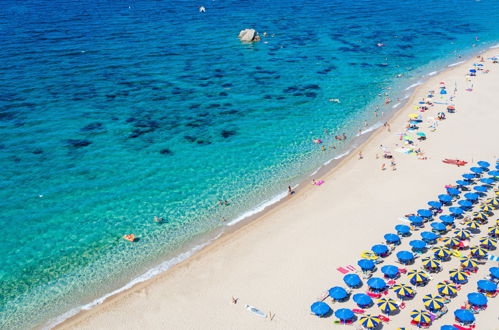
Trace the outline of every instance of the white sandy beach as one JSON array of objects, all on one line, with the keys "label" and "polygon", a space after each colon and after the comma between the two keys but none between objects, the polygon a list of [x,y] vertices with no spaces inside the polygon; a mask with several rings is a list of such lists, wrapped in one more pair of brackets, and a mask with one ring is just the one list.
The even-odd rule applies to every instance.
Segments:
[{"label": "white sandy beach", "polygon": [[[499,65],[486,60],[483,69],[490,69],[489,73],[480,72],[468,82],[465,75],[479,59],[475,58],[434,76],[416,90],[409,102],[390,122],[391,132],[382,127],[360,148],[364,157],[359,161],[358,150],[325,176],[316,178],[326,180],[322,186],[309,185],[262,216],[216,242],[191,258],[153,279],[106,301],[101,305],[77,315],[57,327],[64,329],[330,329],[336,317],[319,318],[310,314],[310,305],[332,286],[345,286],[338,268],[357,264],[362,252],[381,242],[385,233],[395,233],[394,226],[403,222],[399,220],[404,214],[414,213],[445,192],[444,185],[453,183],[480,159],[494,164],[499,155],[499,94]],[[446,113],[446,105],[438,103],[422,114],[425,123],[420,131],[427,133],[427,141],[415,142],[422,150],[427,160],[394,151],[403,144],[399,138],[415,105],[432,90],[438,91],[432,101],[446,102],[457,84],[457,92],[452,103],[457,109],[455,114]],[[383,329],[409,328],[411,309],[424,309],[421,299],[427,292],[437,294],[436,283],[449,279],[448,270],[460,265],[456,257],[444,264],[444,271],[433,275],[433,280],[425,287],[419,288],[416,296],[399,315],[392,316]],[[476,281],[484,277],[497,262],[487,261],[448,305],[449,312],[433,324],[436,329],[441,325],[455,323],[453,313],[465,302],[467,293],[476,291]],[[499,298],[489,299],[488,309],[477,314],[477,329],[499,329]],[[445,111],[448,118],[439,122],[435,133],[427,129],[426,118],[437,117],[439,111]],[[382,155],[381,145],[390,149],[395,158],[396,170],[391,169],[387,160],[376,159],[376,154]],[[470,163],[464,168],[442,163],[443,158],[460,159]],[[247,303],[274,317],[261,318],[245,309]],[[353,301],[333,304],[328,297],[326,301],[335,310],[339,308],[357,308]],[[421,238],[417,232],[409,239],[394,251],[409,250],[408,241]],[[440,81],[446,82],[449,94],[443,97],[438,94]],[[493,49],[482,55],[487,58],[497,54],[499,50]],[[376,315],[381,313],[375,305],[366,311]],[[473,238],[473,243],[486,234],[486,224],[482,233]],[[394,254],[383,263],[394,265]],[[410,283],[404,274],[398,283]],[[384,172],[380,169],[383,161],[388,166]],[[404,268],[415,269],[421,265],[417,264]],[[232,297],[238,298],[237,304],[232,304]],[[367,290],[365,285],[354,293]],[[498,212],[490,221],[495,222]],[[391,291],[389,296],[398,300]],[[474,90],[466,91],[472,84]]]}]

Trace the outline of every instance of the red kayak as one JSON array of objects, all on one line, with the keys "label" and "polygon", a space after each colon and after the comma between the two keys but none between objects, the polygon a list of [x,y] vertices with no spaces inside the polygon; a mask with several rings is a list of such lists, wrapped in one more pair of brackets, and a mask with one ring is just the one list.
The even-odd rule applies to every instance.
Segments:
[{"label": "red kayak", "polygon": [[459,160],[445,159],[441,162],[448,164],[457,165],[459,168],[459,166],[463,166],[467,164],[467,162],[465,161]]}]

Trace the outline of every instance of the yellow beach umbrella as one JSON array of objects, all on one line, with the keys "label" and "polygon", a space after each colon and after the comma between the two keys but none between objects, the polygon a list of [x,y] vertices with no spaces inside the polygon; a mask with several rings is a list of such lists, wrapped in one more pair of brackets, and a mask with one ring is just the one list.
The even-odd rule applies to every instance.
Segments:
[{"label": "yellow beach umbrella", "polygon": [[455,284],[448,282],[439,282],[437,285],[437,289],[439,293],[445,296],[453,296],[457,294],[457,287]]},{"label": "yellow beach umbrella", "polygon": [[442,297],[433,295],[434,294],[428,294],[423,297],[423,303],[426,308],[432,311],[439,310],[445,305],[444,300]]},{"label": "yellow beach umbrella", "polygon": [[468,274],[465,272],[458,269],[454,269],[449,271],[450,279],[455,283],[462,283],[466,282],[468,278]]},{"label": "yellow beach umbrella", "polygon": [[422,283],[428,280],[428,275],[425,273],[421,271],[417,270],[412,270],[408,272],[407,275],[412,284]]},{"label": "yellow beach umbrella", "polygon": [[420,323],[431,323],[431,319],[430,315],[427,311],[421,310],[413,310],[410,314],[411,317],[415,322]]},{"label": "yellow beach umbrella", "polygon": [[[417,118],[419,115],[415,113],[412,113],[408,115],[410,119],[411,118]],[[415,107],[416,109],[419,107]]]},{"label": "yellow beach umbrella", "polygon": [[447,246],[453,247],[458,246],[461,241],[461,240],[455,237],[446,237],[442,239],[442,242]]},{"label": "yellow beach umbrella", "polygon": [[492,248],[497,246],[497,239],[488,237],[484,237],[480,239],[480,245],[488,248]]},{"label": "yellow beach umbrella", "polygon": [[452,252],[449,248],[443,247],[436,247],[432,249],[432,251],[437,259],[444,259],[448,258],[451,254]]},{"label": "yellow beach umbrella", "polygon": [[454,236],[460,239],[466,239],[470,237],[471,236],[471,232],[469,230],[465,229],[457,229],[453,231]]},{"label": "yellow beach umbrella", "polygon": [[375,328],[381,323],[381,321],[378,316],[370,315],[364,315],[359,318],[359,323],[364,327],[368,329]]},{"label": "yellow beach umbrella", "polygon": [[472,217],[475,219],[487,220],[485,219],[487,219],[487,213],[486,213],[482,211],[478,211],[480,212],[476,212],[472,213]]},{"label": "yellow beach umbrella", "polygon": [[499,235],[499,227],[497,226],[493,226],[488,228],[488,234],[493,237],[498,237]]},{"label": "yellow beach umbrella", "polygon": [[477,268],[478,266],[478,264],[477,259],[476,259],[472,257],[464,257],[460,259],[461,265],[463,267],[468,269],[473,268]]},{"label": "yellow beach umbrella", "polygon": [[390,298],[382,298],[378,300],[377,305],[381,310],[384,313],[388,314],[398,309],[398,305],[395,300],[394,300]]},{"label": "yellow beach umbrella", "polygon": [[393,289],[396,294],[401,297],[405,297],[412,296],[414,293],[414,291],[411,286],[404,284],[398,284],[394,286]]},{"label": "yellow beach umbrella", "polygon": [[473,256],[477,257],[478,258],[482,258],[487,256],[488,255],[488,251],[482,247],[480,246],[474,246],[476,247],[472,247],[470,250]]},{"label": "yellow beach umbrella", "polygon": [[477,221],[473,220],[472,220],[465,222],[465,224],[468,228],[476,230],[477,229],[479,229],[480,225]]},{"label": "yellow beach umbrella", "polygon": [[495,210],[495,209],[496,208],[491,205],[485,204],[481,206],[480,209],[485,212],[491,212]]},{"label": "yellow beach umbrella", "polygon": [[495,206],[499,206],[499,199],[496,197],[492,198],[491,198],[487,200],[487,204]]},{"label": "yellow beach umbrella", "polygon": [[430,257],[424,257],[426,258],[422,258],[422,262],[423,266],[427,268],[436,269],[440,268],[441,264],[442,263],[438,260],[434,258]]}]

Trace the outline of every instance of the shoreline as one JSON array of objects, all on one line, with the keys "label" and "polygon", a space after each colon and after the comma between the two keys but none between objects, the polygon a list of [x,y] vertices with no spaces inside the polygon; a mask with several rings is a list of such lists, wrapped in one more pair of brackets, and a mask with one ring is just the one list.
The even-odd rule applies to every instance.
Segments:
[{"label": "shoreline", "polygon": [[[159,265],[148,270],[121,288],[103,296],[86,305],[79,308],[79,312],[59,322],[48,323],[42,328],[64,328],[74,326],[80,321],[90,316],[96,311],[124,297],[132,295],[138,291],[148,287],[152,283],[159,281],[178,269],[183,267],[187,267],[207,254],[225,245],[235,235],[239,235],[263,222],[266,218],[284,208],[290,201],[299,198],[304,198],[311,192],[319,188],[311,186],[306,179],[303,179],[295,189],[295,196],[286,196],[276,202],[265,207],[261,210],[232,224],[228,222],[214,239],[208,241],[200,245],[192,244],[200,247],[192,251],[188,251],[179,255],[189,254],[186,258],[181,260],[150,278],[129,285],[138,279],[164,264],[169,263],[172,259],[167,260]],[[429,73],[424,75],[420,84],[414,84],[401,91],[410,91],[410,96],[400,100],[400,104],[394,110],[390,105],[390,112],[380,119],[381,126],[360,136],[351,142],[346,149],[349,153],[337,159],[341,154],[328,161],[310,175],[304,174],[305,178],[321,177],[327,182],[333,179],[335,174],[346,166],[353,158],[357,157],[357,151],[361,151],[385,131],[382,122],[385,121],[390,123],[399,119],[418,94],[430,81],[435,80],[441,75],[447,72],[459,69],[480,54],[491,52],[492,48],[475,53],[471,57],[457,63],[453,63],[434,74]],[[260,206],[270,202],[265,200]],[[91,306],[91,309],[85,309],[85,306]],[[367,128],[376,125],[378,121]],[[362,141],[356,144],[358,140]],[[60,316],[68,314],[68,312]]]}]

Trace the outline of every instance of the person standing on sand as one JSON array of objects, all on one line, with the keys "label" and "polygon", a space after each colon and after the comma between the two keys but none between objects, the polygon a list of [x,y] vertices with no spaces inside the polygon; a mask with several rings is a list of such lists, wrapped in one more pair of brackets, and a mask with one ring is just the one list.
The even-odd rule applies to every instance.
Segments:
[{"label": "person standing on sand", "polygon": [[290,195],[294,194],[294,192],[291,186],[288,186],[288,195]]},{"label": "person standing on sand", "polygon": [[359,155],[359,160],[363,159],[362,151],[359,151],[358,157]]}]

